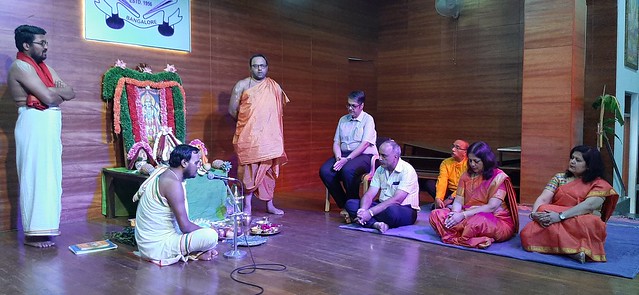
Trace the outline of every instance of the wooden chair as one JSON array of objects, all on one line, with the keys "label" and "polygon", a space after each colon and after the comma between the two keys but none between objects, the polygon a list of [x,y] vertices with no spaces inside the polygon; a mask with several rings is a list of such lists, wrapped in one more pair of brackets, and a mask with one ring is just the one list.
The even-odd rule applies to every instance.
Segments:
[{"label": "wooden chair", "polygon": [[[360,184],[363,188],[364,193],[368,190],[370,181],[371,181],[377,167],[376,163],[379,158],[379,156],[374,154],[371,158],[371,168],[369,172],[363,175],[362,175]],[[329,213],[330,209],[330,195],[328,189],[326,189],[325,192],[325,206],[324,211]]]}]

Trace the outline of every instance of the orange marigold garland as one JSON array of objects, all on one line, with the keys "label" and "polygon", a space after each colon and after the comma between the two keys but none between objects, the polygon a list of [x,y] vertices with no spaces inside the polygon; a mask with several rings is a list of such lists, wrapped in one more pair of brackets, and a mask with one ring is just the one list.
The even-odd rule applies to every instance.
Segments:
[{"label": "orange marigold garland", "polygon": [[175,130],[175,137],[183,141],[186,135],[185,112],[185,93],[183,88],[181,79],[175,70],[158,73],[145,73],[126,68],[124,62],[116,63],[116,65],[107,71],[104,75],[102,96],[104,100],[108,100],[113,99],[114,103],[113,111],[114,125],[114,132],[117,134],[123,134],[124,145],[126,150],[130,149],[136,141],[133,129],[137,127],[131,126],[133,120],[137,119],[136,112],[130,111],[128,100],[134,96],[133,92],[128,89],[127,84],[131,84],[138,87],[149,87],[157,89],[163,89],[164,96],[163,100],[168,111],[160,114],[163,123]]}]

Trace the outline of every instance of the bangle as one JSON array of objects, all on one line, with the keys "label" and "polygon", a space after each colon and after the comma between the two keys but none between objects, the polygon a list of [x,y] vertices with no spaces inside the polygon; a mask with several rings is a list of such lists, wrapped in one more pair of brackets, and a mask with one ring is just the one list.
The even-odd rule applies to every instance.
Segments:
[{"label": "bangle", "polygon": [[532,212],[528,215],[529,219],[533,220],[532,213]]},{"label": "bangle", "polygon": [[465,220],[467,218],[466,211],[462,211],[462,214],[464,217]]},{"label": "bangle", "polygon": [[373,217],[374,215],[372,210],[370,209],[368,209],[368,211],[370,215],[370,217]]}]

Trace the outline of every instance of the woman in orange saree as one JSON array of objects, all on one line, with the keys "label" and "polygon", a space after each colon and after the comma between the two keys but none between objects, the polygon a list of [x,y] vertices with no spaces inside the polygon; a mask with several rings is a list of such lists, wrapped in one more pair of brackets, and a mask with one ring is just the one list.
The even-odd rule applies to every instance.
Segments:
[{"label": "woman in orange saree", "polygon": [[603,179],[603,163],[598,149],[582,145],[571,149],[569,166],[566,172],[556,174],[550,181],[535,202],[530,218],[534,221],[527,224],[521,232],[522,247],[527,251],[551,254],[565,254],[582,263],[589,261],[606,262],[604,243],[607,235],[605,223],[613,212],[619,196],[610,185]]},{"label": "woman in orange saree", "polygon": [[485,142],[475,142],[468,149],[468,171],[461,176],[452,209],[445,208],[432,210],[429,221],[432,227],[441,237],[444,243],[476,248],[486,248],[494,242],[501,242],[512,238],[517,232],[519,226],[517,209],[516,196],[509,177],[504,172],[497,168],[496,156]]}]

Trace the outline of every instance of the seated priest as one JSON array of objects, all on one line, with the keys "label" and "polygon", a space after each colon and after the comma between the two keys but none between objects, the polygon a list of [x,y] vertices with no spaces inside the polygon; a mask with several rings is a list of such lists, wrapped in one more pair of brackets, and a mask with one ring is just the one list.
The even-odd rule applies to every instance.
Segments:
[{"label": "seated priest", "polygon": [[192,145],[179,144],[171,151],[169,159],[169,166],[159,166],[142,185],[134,197],[134,201],[139,200],[136,216],[135,238],[142,257],[161,266],[173,264],[179,261],[196,260],[211,260],[217,253],[214,249],[217,244],[218,238],[216,230],[211,228],[203,228],[190,221],[188,215],[188,205],[185,187],[185,179],[194,178],[202,163],[200,150]]}]

